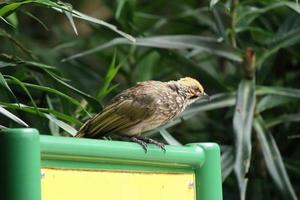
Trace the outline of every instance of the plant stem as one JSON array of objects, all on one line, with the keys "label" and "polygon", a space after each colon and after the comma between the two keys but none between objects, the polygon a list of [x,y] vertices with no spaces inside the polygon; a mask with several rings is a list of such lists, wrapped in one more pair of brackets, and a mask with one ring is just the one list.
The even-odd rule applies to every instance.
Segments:
[{"label": "plant stem", "polygon": [[231,16],[230,29],[231,27],[230,36],[230,40],[233,47],[235,48],[237,47],[236,40],[235,26],[236,22],[236,9],[238,2],[238,0],[231,0],[230,14]]}]

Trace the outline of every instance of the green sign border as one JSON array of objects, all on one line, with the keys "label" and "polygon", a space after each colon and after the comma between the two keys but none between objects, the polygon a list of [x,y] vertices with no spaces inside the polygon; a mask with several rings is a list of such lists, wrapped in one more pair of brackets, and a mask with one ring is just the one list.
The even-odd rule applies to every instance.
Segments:
[{"label": "green sign border", "polygon": [[137,144],[128,142],[101,140],[40,135],[38,130],[30,128],[21,128],[17,129],[8,129],[0,131],[0,150],[1,154],[0,161],[0,178],[3,190],[0,194],[0,199],[13,200],[41,200],[41,167],[54,167],[74,169],[81,169],[129,171],[150,172],[177,173],[195,173],[196,185],[196,194],[197,200],[222,200],[222,185],[220,159],[220,150],[218,145],[214,143],[195,143],[182,146],[166,146],[166,153],[154,145],[150,145],[147,153]]}]

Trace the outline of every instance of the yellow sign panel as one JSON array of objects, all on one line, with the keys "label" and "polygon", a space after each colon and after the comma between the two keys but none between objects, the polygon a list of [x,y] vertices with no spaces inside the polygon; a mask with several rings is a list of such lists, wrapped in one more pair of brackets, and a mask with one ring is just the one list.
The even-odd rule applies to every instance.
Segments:
[{"label": "yellow sign panel", "polygon": [[43,175],[42,178],[42,200],[178,200],[195,200],[195,181],[194,174],[190,173],[180,173],[176,174],[164,173],[150,173],[129,172],[107,171],[92,171],[74,170],[42,168]]}]

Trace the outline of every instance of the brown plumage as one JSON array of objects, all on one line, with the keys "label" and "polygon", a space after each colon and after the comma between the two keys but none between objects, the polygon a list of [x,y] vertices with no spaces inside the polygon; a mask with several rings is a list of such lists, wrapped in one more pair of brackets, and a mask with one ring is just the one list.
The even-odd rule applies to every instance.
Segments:
[{"label": "brown plumage", "polygon": [[147,143],[153,143],[164,149],[164,145],[149,138],[141,137],[142,133],[160,126],[163,125],[178,115],[190,104],[200,98],[206,98],[208,97],[204,92],[203,88],[199,82],[194,79],[186,77],[176,81],[161,82],[159,81],[147,81],[138,83],[137,85],[122,92],[112,99],[111,103],[99,113],[89,120],[81,127],[76,136],[76,137],[99,138],[113,134],[116,134],[130,139],[142,145],[146,151]]}]

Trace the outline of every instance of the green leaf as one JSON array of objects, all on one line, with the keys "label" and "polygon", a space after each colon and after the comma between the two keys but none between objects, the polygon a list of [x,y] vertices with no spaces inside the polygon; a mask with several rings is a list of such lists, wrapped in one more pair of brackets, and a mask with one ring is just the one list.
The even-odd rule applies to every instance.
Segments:
[{"label": "green leaf", "polygon": [[71,4],[67,3],[60,2],[64,4],[67,9],[68,7],[68,11],[63,11],[63,12],[66,16],[70,23],[76,35],[78,35],[78,32],[73,19],[72,12],[73,9]]},{"label": "green leaf", "polygon": [[134,70],[133,74],[134,80],[136,80],[138,82],[142,81],[151,80],[153,75],[153,70],[155,66],[159,63],[160,56],[158,52],[157,54],[157,51],[150,51],[150,52],[146,54],[143,58],[139,60],[135,69]]},{"label": "green leaf", "polygon": [[[261,65],[265,62],[266,59],[273,55],[277,52],[282,48],[286,48],[297,44],[300,42],[300,28],[296,28],[292,27],[288,30],[282,31],[284,32],[278,32],[276,36],[272,37],[271,38],[271,39],[266,41],[265,44],[269,47],[267,51],[266,51],[259,57],[257,62],[259,67]],[[284,23],[280,26],[286,26]],[[279,31],[281,30],[281,27],[279,27]]]},{"label": "green leaf", "polygon": [[12,12],[19,7],[24,4],[29,3],[33,3],[47,6],[59,12],[64,13],[65,13],[71,24],[76,34],[77,32],[72,18],[74,17],[77,18],[90,22],[100,25],[104,26],[110,29],[124,37],[133,42],[136,41],[134,37],[124,32],[119,30],[117,27],[102,20],[94,18],[90,16],[84,14],[78,11],[71,9],[70,8],[69,4],[64,3],[59,1],[57,2],[52,1],[48,0],[38,0],[32,1],[34,0],[30,0],[26,1],[13,3],[8,3],[4,6],[0,8],[0,16],[3,16],[10,12]]},{"label": "green leaf", "polygon": [[70,134],[70,135],[75,136],[75,135],[77,132],[77,130],[72,127],[64,122],[60,120],[57,119],[54,115],[48,114],[44,114],[46,117],[47,118],[61,128]]},{"label": "green leaf", "polygon": [[220,0],[210,0],[210,8],[214,7]]},{"label": "green leaf", "polygon": [[255,113],[260,113],[264,111],[275,107],[280,106],[284,104],[286,104],[294,100],[289,97],[284,96],[270,95],[266,95],[259,101],[256,107]]},{"label": "green leaf", "polygon": [[15,28],[13,24],[12,24],[3,17],[1,16],[0,15],[0,19],[6,23],[7,24]]},{"label": "green leaf", "polygon": [[2,73],[0,71],[0,85],[1,85],[13,96],[16,101],[17,103],[18,101],[18,99],[17,98],[7,83]]},{"label": "green leaf", "polygon": [[263,120],[261,116],[257,116],[254,121],[254,127],[260,144],[268,171],[271,177],[275,183],[281,193],[285,199],[297,199],[295,192],[292,186],[286,171],[280,152],[274,139],[272,135],[267,129]]},{"label": "green leaf", "polygon": [[68,12],[73,16],[71,17],[78,18],[84,20],[88,22],[94,23],[108,28],[119,34],[129,40],[133,42],[135,42],[135,38],[132,36],[122,31],[121,31],[115,26],[104,21],[87,15],[73,9],[71,11],[64,3],[60,2],[56,3],[57,2],[43,0],[39,0],[38,2],[45,5],[49,6],[56,11],[64,13],[64,12]]},{"label": "green leaf", "polygon": [[147,47],[167,49],[175,50],[180,50],[184,49],[189,50],[189,49],[194,50],[196,49],[205,51],[206,52],[235,61],[240,62],[242,61],[241,54],[231,47],[226,45],[219,42],[215,38],[206,37],[191,35],[166,35],[162,36],[158,36],[141,38],[137,38],[135,44],[123,38],[118,38],[114,39],[107,43],[98,46],[92,49],[76,54],[62,60],[65,61],[70,60],[103,50],[104,49],[114,46],[119,45],[129,44],[134,45]]},{"label": "green leaf", "polygon": [[294,98],[300,98],[300,89],[286,88],[274,86],[257,86],[256,90],[256,94],[259,95],[275,95],[287,97]]},{"label": "green leaf", "polygon": [[[52,114],[56,117],[65,121],[67,121],[73,124],[82,125],[82,123],[78,120],[74,118],[73,117],[57,111],[50,109],[46,108],[42,108],[38,107],[39,112],[43,113]],[[35,109],[34,107],[22,104],[18,104],[10,103],[0,102],[0,106],[5,107],[16,110],[19,110],[33,114],[37,114]],[[45,116],[43,115],[38,115],[41,116]]]},{"label": "green leaf", "polygon": [[282,7],[288,7],[292,9],[298,13],[300,13],[300,9],[298,5],[295,3],[288,1],[278,1],[278,2],[266,4],[267,5],[260,7],[262,8],[251,6],[239,6],[238,10],[237,21],[237,27],[244,26],[251,24],[256,18],[265,13],[277,8]]},{"label": "green leaf", "polygon": [[103,98],[105,96],[111,91],[110,86],[113,79],[117,74],[119,70],[122,65],[120,64],[116,65],[116,56],[117,54],[115,50],[112,61],[109,67],[108,72],[107,72],[103,82],[103,85],[98,93],[96,97],[99,100],[97,101],[101,101]]},{"label": "green leaf", "polygon": [[0,130],[2,129],[6,129],[8,128],[2,125],[0,125]]},{"label": "green leaf", "polygon": [[239,185],[240,191],[240,195],[241,199],[245,199],[248,180],[246,176],[250,166],[251,154],[252,146],[251,141],[252,127],[255,104],[256,99],[255,92],[255,86],[254,81],[250,80],[242,80],[239,86],[237,93],[237,97],[235,110],[233,120],[233,126],[235,138],[235,162],[234,169]]},{"label": "green leaf", "polygon": [[[25,88],[27,87],[38,90],[43,91],[57,95],[62,97],[66,99],[71,103],[72,103],[77,106],[81,108],[86,114],[90,115],[88,111],[84,108],[82,106],[80,102],[73,98],[55,89],[48,87],[24,82],[18,81],[19,82],[14,82],[16,83],[22,87],[26,92],[30,98],[34,106],[36,107],[36,106],[33,99],[32,98],[29,91]],[[17,79],[11,76],[7,76],[10,78],[14,81]]]},{"label": "green leaf", "polygon": [[25,127],[29,127],[25,122],[18,117],[7,110],[1,106],[1,103],[0,106],[0,113],[14,121],[19,124]]},{"label": "green leaf", "polygon": [[182,144],[173,137],[166,129],[161,128],[159,129],[158,129],[160,134],[161,134],[162,137],[166,140],[168,144],[178,146],[182,146]]},{"label": "green leaf", "polygon": [[23,46],[23,44],[16,39],[17,38],[13,36],[8,33],[3,29],[0,29],[0,36],[4,37],[8,39],[10,41],[16,46],[29,56],[32,57],[34,57],[31,52],[27,47]]},{"label": "green leaf", "polygon": [[268,121],[266,124],[267,128],[271,128],[272,127],[283,123],[294,122],[299,122],[300,120],[300,114],[296,113],[298,114],[284,114],[277,117],[278,116],[271,118],[273,119],[269,120]]},{"label": "green leaf", "polygon": [[288,136],[288,139],[299,139],[300,137],[300,135],[292,135]]},{"label": "green leaf", "polygon": [[16,2],[8,3],[0,8],[0,16],[4,16],[9,13],[12,12],[19,7],[24,4],[30,3],[34,1],[30,0],[27,0],[27,1]]},{"label": "green leaf", "polygon": [[86,99],[91,107],[97,112],[101,110],[102,108],[101,104],[92,96],[76,88],[65,82],[58,77],[53,73],[48,70],[44,70],[49,76],[62,85],[70,89],[78,94],[79,94],[86,98]]},{"label": "green leaf", "polygon": [[45,30],[49,31],[49,28],[44,24],[46,23],[44,23],[37,17],[31,13],[29,12],[23,12],[30,17],[35,20],[40,24],[41,24],[41,25]]},{"label": "green leaf", "polygon": [[39,112],[36,104],[32,96],[28,90],[25,84],[16,78],[12,76],[6,75],[4,76],[7,77],[11,80],[6,80],[8,81],[12,81],[10,82],[18,85],[25,91],[25,92],[28,96],[37,113],[38,115],[39,113]]},{"label": "green leaf", "polygon": [[8,62],[0,61],[0,62],[0,68],[12,66],[17,66],[15,65],[17,64]]},{"label": "green leaf", "polygon": [[230,175],[233,170],[235,162],[234,152],[234,148],[230,146],[222,146],[221,164],[222,170],[222,177],[223,183],[229,175]]},{"label": "green leaf", "polygon": [[[49,127],[51,134],[55,136],[59,136],[60,135],[59,132],[59,126],[55,123],[53,121],[49,120]],[[46,95],[46,99],[48,106],[51,110],[53,110],[53,106],[50,98],[49,95]]]},{"label": "green leaf", "polygon": [[13,27],[16,28],[18,25],[18,19],[16,13],[13,13],[8,16],[6,18]]}]

